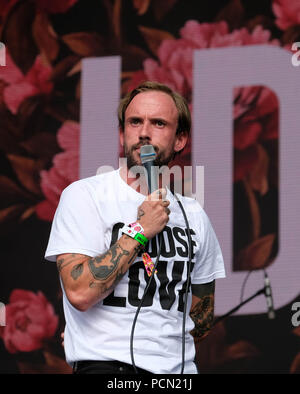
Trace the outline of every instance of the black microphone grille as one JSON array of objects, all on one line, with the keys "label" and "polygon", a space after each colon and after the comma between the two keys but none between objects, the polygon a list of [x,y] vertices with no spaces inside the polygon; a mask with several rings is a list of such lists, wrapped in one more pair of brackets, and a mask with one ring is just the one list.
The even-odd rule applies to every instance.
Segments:
[{"label": "black microphone grille", "polygon": [[145,145],[141,146],[140,151],[140,156],[142,164],[146,163],[146,162],[154,160],[156,158],[156,154],[153,146],[149,144],[150,145]]}]

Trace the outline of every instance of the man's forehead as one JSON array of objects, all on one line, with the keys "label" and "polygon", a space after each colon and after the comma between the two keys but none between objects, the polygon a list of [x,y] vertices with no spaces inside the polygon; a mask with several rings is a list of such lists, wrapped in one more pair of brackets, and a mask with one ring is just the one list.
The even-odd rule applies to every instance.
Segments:
[{"label": "man's forehead", "polygon": [[171,117],[175,116],[177,118],[178,114],[178,110],[172,97],[168,94],[164,92],[158,91],[152,90],[154,91],[142,92],[136,95],[129,104],[125,112],[125,116],[130,116],[134,114],[134,113],[139,114],[146,112],[154,116],[167,116]]}]

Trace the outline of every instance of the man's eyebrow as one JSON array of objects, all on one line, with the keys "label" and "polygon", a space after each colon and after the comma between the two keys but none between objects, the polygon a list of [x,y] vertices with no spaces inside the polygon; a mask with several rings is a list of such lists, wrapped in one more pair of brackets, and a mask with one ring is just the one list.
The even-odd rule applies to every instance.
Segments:
[{"label": "man's eyebrow", "polygon": [[143,118],[139,116],[130,116],[126,118],[127,122],[129,120],[140,120]]},{"label": "man's eyebrow", "polygon": [[159,121],[166,122],[167,124],[168,120],[162,117],[154,117],[149,119],[152,121]]}]

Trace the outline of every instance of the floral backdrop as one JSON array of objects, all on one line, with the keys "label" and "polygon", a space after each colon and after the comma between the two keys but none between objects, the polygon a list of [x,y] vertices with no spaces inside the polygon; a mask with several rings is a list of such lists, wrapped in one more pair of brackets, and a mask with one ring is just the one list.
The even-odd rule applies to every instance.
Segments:
[{"label": "floral backdrop", "polygon": [[[0,226],[1,247],[0,282],[0,301],[6,305],[6,327],[0,327],[0,373],[70,373],[70,367],[65,363],[61,336],[64,326],[60,285],[55,266],[44,261],[43,256],[47,243],[53,216],[63,189],[79,177],[80,96],[81,60],[85,57],[120,55],[122,59],[121,95],[141,81],[147,79],[166,83],[187,98],[192,111],[192,54],[194,49],[265,44],[279,46],[291,51],[291,44],[300,40],[300,0],[212,0],[208,1],[180,0],[0,0],[0,41],[6,45],[6,66],[0,67]],[[278,150],[279,144],[278,115],[278,101],[273,92],[263,86],[235,88],[233,97],[234,153],[233,184],[234,206],[233,269],[249,271],[264,268],[273,263],[278,250]],[[200,370],[207,373],[261,373],[300,373],[300,328],[294,328],[290,322],[291,304],[277,311],[276,321],[269,321],[265,315],[231,316],[214,327],[211,333],[199,346],[197,354]],[[179,165],[190,164],[190,143],[177,159]]]}]

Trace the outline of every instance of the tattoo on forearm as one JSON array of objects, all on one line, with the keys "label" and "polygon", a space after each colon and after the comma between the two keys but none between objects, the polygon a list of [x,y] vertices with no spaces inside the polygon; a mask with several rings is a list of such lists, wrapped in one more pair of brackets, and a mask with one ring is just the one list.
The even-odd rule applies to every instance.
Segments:
[{"label": "tattoo on forearm", "polygon": [[214,295],[210,294],[203,297],[201,299],[194,307],[191,311],[190,315],[193,320],[195,324],[195,328],[190,332],[195,339],[199,339],[206,335],[212,326],[213,321],[214,317]]},{"label": "tattoo on forearm", "polygon": [[101,293],[109,292],[114,289],[114,288],[120,281],[124,275],[123,273],[117,273],[115,278],[112,284],[106,286],[102,283],[104,282],[99,282],[91,281],[89,285],[90,288],[97,288],[101,289]]},{"label": "tattoo on forearm", "polygon": [[133,254],[128,261],[128,265],[129,265],[133,262],[140,251],[141,251],[142,247],[143,246],[138,246],[136,247],[135,248]]},{"label": "tattoo on forearm", "polygon": [[[94,258],[89,259],[88,264],[91,273],[96,280],[104,280],[108,278],[117,268],[120,260],[123,256],[128,256],[130,253],[126,250],[117,242],[105,253],[101,255]],[[103,261],[109,256],[111,256],[110,260],[108,264],[103,264]]]},{"label": "tattoo on forearm", "polygon": [[[106,286],[103,282],[104,281],[96,282],[94,281],[90,282],[89,287],[91,288],[95,288],[97,287],[101,289],[101,292],[110,292],[120,281],[124,275],[126,271],[125,269],[123,273],[122,271],[117,272],[113,282]],[[134,249],[133,253],[128,262],[128,265],[132,264],[131,263],[135,258],[141,249],[139,245]],[[124,249],[122,248],[121,247],[122,251],[120,257],[123,255],[129,255],[129,251],[128,254],[124,253]],[[95,279],[99,280],[99,271],[101,275],[101,273],[99,270],[97,278],[93,275]],[[107,265],[105,269],[106,271],[107,269]]]}]

